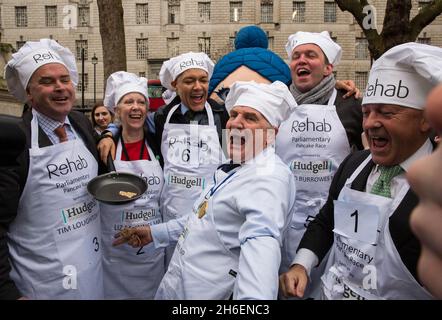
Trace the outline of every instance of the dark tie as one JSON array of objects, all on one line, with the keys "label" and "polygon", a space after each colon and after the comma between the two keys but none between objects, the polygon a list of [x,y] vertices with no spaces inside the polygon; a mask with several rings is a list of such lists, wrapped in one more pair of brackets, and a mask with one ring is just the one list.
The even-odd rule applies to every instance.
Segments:
[{"label": "dark tie", "polygon": [[185,122],[186,124],[190,124],[192,122],[196,122],[200,125],[207,125],[208,123],[208,118],[207,118],[205,110],[199,111],[196,112],[189,109],[189,110],[185,112],[184,116]]},{"label": "dark tie", "polygon": [[185,118],[186,123],[190,123],[190,122],[195,119],[194,118],[195,113],[191,110],[190,109],[186,111],[184,115],[184,120]]},{"label": "dark tie", "polygon": [[382,166],[379,167],[380,173],[380,175],[373,185],[371,192],[373,194],[375,194],[390,198],[391,198],[391,193],[390,188],[392,179],[403,172],[403,170],[399,165],[395,165],[395,166],[388,167]]},{"label": "dark tie", "polygon": [[54,128],[54,133],[56,134],[59,139],[60,144],[61,143],[67,141],[68,141],[67,134],[66,135],[65,124],[61,125],[55,129]]},{"label": "dark tie", "polygon": [[227,173],[232,170],[235,169],[235,168],[240,166],[241,165],[237,163],[233,163],[231,160],[231,162],[224,164],[218,167],[218,169],[220,169],[226,173]]}]

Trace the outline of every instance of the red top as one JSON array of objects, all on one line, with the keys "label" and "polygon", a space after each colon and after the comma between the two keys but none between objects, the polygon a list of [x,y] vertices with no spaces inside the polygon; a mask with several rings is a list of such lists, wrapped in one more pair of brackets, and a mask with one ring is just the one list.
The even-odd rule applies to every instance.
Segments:
[{"label": "red top", "polygon": [[[150,160],[150,159],[147,148],[146,146],[143,151],[142,158],[140,159],[140,154],[142,146],[142,144],[145,142],[144,139],[139,141],[131,143],[124,143],[126,149],[130,159],[131,160]],[[124,152],[122,152],[121,159],[121,160],[126,161],[128,161],[127,157],[126,157]]]}]

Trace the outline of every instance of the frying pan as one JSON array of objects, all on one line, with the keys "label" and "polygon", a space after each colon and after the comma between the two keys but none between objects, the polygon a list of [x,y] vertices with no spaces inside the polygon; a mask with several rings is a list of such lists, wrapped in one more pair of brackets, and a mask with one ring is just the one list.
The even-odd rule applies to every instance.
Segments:
[{"label": "frying pan", "polygon": [[[110,204],[121,204],[130,202],[135,200],[142,196],[142,195],[147,189],[147,184],[145,180],[139,176],[134,174],[122,172],[116,172],[114,164],[111,156],[109,153],[107,164],[110,172],[96,177],[91,180],[90,181],[87,186],[88,192],[97,200]],[[120,194],[121,191],[135,193],[133,197],[129,198]]]}]

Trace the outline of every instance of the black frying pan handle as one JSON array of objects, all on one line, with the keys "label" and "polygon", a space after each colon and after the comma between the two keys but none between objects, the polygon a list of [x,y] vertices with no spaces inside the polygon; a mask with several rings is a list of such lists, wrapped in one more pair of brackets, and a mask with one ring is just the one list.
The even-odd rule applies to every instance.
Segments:
[{"label": "black frying pan handle", "polygon": [[116,171],[112,157],[110,151],[107,158],[107,167],[109,171],[110,172],[114,172]]}]

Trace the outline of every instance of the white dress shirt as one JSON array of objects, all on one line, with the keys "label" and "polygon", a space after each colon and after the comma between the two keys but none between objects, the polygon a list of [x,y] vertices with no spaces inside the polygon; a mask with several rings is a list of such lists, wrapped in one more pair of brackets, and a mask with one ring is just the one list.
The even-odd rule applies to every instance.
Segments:
[{"label": "white dress shirt", "polygon": [[63,123],[48,117],[34,109],[34,111],[37,115],[37,118],[39,125],[48,137],[52,144],[59,144],[59,137],[55,134],[54,129],[64,124],[65,124],[65,127],[68,140],[74,140],[75,136],[68,117],[66,117]]}]

